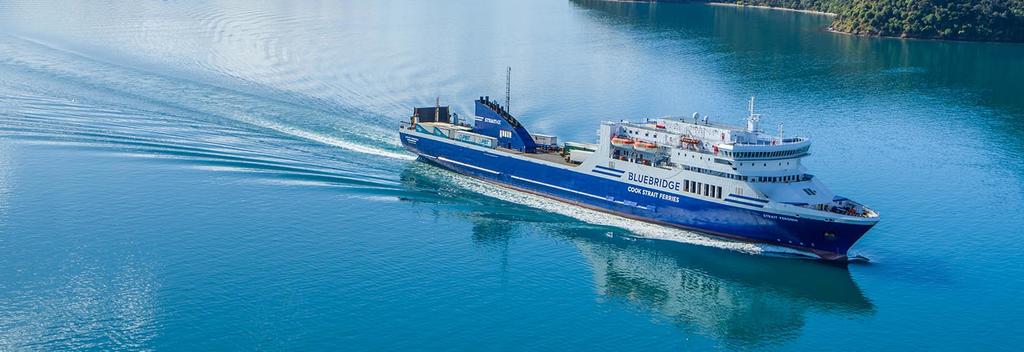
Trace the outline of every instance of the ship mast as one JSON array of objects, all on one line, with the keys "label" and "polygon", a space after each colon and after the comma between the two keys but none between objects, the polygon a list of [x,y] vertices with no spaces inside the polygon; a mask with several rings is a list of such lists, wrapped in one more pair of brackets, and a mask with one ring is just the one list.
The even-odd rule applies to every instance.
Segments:
[{"label": "ship mast", "polygon": [[509,106],[510,100],[510,86],[511,66],[507,67],[506,84],[506,91],[505,108],[507,113],[511,114],[510,105]]},{"label": "ship mast", "polygon": [[749,101],[749,115],[747,119],[747,132],[758,132],[758,123],[760,115],[754,113],[754,107],[755,97],[752,96]]}]

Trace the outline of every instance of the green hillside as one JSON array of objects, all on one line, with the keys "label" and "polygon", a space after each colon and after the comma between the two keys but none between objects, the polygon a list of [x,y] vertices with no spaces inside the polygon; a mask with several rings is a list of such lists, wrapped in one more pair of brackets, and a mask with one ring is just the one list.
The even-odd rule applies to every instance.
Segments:
[{"label": "green hillside", "polygon": [[719,2],[832,12],[838,15],[832,25],[832,29],[839,32],[867,35],[958,40],[1003,41],[1024,42],[1024,0],[963,0],[959,1],[939,0],[737,0],[719,0]]}]

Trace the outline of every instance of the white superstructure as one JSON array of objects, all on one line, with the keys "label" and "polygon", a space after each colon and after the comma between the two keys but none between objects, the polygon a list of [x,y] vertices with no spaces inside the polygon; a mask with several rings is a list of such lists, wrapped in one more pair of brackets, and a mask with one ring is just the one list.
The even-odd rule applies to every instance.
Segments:
[{"label": "white superstructure", "polygon": [[[807,172],[800,160],[810,154],[811,139],[804,137],[788,137],[768,134],[759,128],[760,115],[754,113],[751,99],[751,111],[745,127],[712,122],[696,113],[690,118],[664,118],[650,119],[644,122],[604,122],[600,127],[598,149],[580,165],[587,170],[595,165],[626,170],[678,183],[680,192],[723,201],[733,198],[752,198],[769,201],[766,206],[794,216],[806,216],[841,221],[847,217],[878,217],[875,212],[857,203],[835,195],[819,180]],[[630,180],[639,184],[661,181],[648,179]]]}]

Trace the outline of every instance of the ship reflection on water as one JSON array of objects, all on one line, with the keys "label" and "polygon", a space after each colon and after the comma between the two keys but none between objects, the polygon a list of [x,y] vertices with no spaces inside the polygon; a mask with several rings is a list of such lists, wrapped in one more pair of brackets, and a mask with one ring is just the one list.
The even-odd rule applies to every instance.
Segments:
[{"label": "ship reflection on water", "polygon": [[598,293],[609,298],[619,298],[642,306],[675,321],[682,328],[732,344],[751,345],[779,342],[799,336],[808,311],[829,311],[841,314],[870,315],[875,309],[853,281],[846,268],[803,260],[764,257],[735,253],[726,253],[722,250],[651,241],[625,241],[621,239],[595,237],[579,234],[571,238],[592,268]]},{"label": "ship reflection on water", "polygon": [[[472,224],[472,240],[475,245],[492,249],[500,263],[508,263],[508,248],[518,236],[538,230],[544,235],[556,237],[575,246],[592,273],[594,287],[602,303],[634,305],[651,313],[657,320],[670,322],[685,332],[698,334],[734,347],[748,347],[780,344],[800,336],[808,314],[823,313],[850,316],[870,316],[876,311],[874,306],[853,280],[847,267],[813,261],[747,254],[716,248],[666,241],[634,238],[622,229],[589,224],[522,206],[511,206],[505,202],[455,187],[428,170],[429,166],[416,165],[403,172],[403,183],[409,189],[439,197],[433,199],[453,210],[443,216],[463,217]],[[411,201],[429,201],[422,197]]]}]

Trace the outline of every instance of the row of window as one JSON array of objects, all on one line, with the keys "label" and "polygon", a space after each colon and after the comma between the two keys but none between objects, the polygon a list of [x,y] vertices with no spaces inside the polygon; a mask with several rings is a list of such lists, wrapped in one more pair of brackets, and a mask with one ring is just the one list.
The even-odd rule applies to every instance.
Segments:
[{"label": "row of window", "polygon": [[809,150],[809,146],[803,148],[788,150],[768,152],[736,152],[724,151],[726,157],[745,158],[774,158],[791,156],[803,154]]},{"label": "row of window", "polygon": [[714,170],[707,169],[686,165],[682,165],[683,169],[686,170],[715,176],[737,180],[744,181],[748,181],[748,176],[738,175],[733,174]]},{"label": "row of window", "polygon": [[729,173],[686,165],[682,165],[683,169],[700,173],[731,179],[742,181],[769,183],[794,182],[805,181],[812,179],[813,175],[808,174],[780,176],[751,176],[737,175]]},{"label": "row of window", "polygon": [[708,184],[689,180],[684,180],[684,191],[694,194],[701,195],[714,198],[722,199],[722,187]]},{"label": "row of window", "polygon": [[[724,159],[718,158],[714,158],[714,162],[719,164],[730,165],[730,166],[735,165],[732,161]],[[750,166],[756,166],[757,162],[749,162]],[[737,165],[742,166],[746,165],[742,161]],[[786,160],[785,165],[789,165],[792,163]],[[765,163],[761,163],[763,167],[767,167],[766,161]],[[783,162],[780,161],[778,164],[779,166],[783,166]],[[689,154],[692,158],[697,158],[695,155]],[[677,156],[681,156],[681,152],[677,152]],[[700,160],[705,160],[703,157],[699,157]],[[706,160],[712,160],[710,157]]]},{"label": "row of window", "polygon": [[[629,134],[633,134],[639,136],[639,131],[635,130],[628,130],[627,128],[626,132]],[[645,132],[644,135],[646,137],[652,137],[650,132]],[[657,133],[653,133],[653,138],[657,138]]]},{"label": "row of window", "polygon": [[[757,163],[756,162],[752,162],[751,161],[750,166],[756,166]],[[783,166],[783,163],[779,161],[778,166]],[[784,163],[786,164],[784,165],[790,165],[790,162],[788,161]],[[762,163],[762,166],[766,167],[767,165],[767,163]],[[740,162],[739,165],[740,166],[744,166],[744,163]],[[732,165],[731,162],[730,165]]]},{"label": "row of window", "polygon": [[803,177],[800,176],[810,176],[808,175],[790,175],[786,176],[780,176],[770,177],[766,176],[752,177],[752,182],[774,183],[781,182],[794,182],[801,181]]}]

